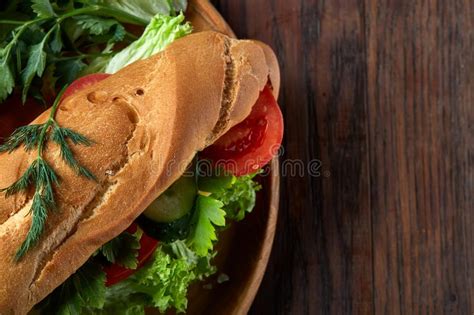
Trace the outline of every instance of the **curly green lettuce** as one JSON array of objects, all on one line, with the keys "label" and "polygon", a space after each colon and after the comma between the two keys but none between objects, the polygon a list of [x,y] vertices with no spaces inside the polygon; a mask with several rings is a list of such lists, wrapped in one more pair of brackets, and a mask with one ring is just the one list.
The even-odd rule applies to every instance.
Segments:
[{"label": "curly green lettuce", "polygon": [[104,304],[101,310],[89,310],[90,314],[144,314],[145,307],[155,307],[161,312],[165,312],[167,309],[172,308],[179,312],[185,312],[188,303],[187,296],[188,287],[191,283],[209,276],[216,272],[216,268],[212,266],[210,262],[214,254],[210,254],[205,257],[197,257],[181,240],[167,245],[163,245],[154,254],[149,264],[138,271],[134,275],[118,284],[107,289]]},{"label": "curly green lettuce", "polygon": [[245,215],[251,212],[255,206],[256,198],[256,192],[261,189],[261,185],[254,181],[255,176],[259,174],[259,172],[256,173],[237,177],[227,174],[221,174],[217,176],[206,177],[200,178],[199,185],[199,189],[206,192],[209,192],[211,197],[223,203],[222,209],[226,212],[226,218],[235,221],[240,221],[244,219]]},{"label": "curly green lettuce", "polygon": [[140,38],[118,53],[108,62],[104,70],[107,73],[114,73],[126,66],[138,60],[145,59],[163,50],[171,43],[177,39],[182,37],[192,32],[192,26],[188,23],[183,23],[185,19],[183,13],[182,13],[175,17],[159,14],[153,17]]}]

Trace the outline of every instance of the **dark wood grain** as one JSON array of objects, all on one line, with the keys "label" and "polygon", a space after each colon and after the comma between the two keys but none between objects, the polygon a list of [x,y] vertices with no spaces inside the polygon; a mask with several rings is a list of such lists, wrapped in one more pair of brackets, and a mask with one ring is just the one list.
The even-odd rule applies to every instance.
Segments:
[{"label": "dark wood grain", "polygon": [[315,159],[321,160],[320,176],[287,176],[282,178],[282,196],[277,234],[268,270],[251,312],[258,314],[472,314],[474,310],[474,177],[474,95],[474,4],[469,0],[460,1],[314,0],[219,0],[213,1],[239,37],[255,38],[267,42],[278,52],[282,71],[282,88],[280,100],[286,119],[285,152],[282,161],[301,159],[305,164]]},{"label": "dark wood grain", "polygon": [[375,310],[379,312],[448,314],[474,314],[474,234],[472,229],[474,221],[473,186],[473,118],[474,100],[472,91],[474,87],[473,28],[474,7],[472,1],[415,1],[401,5],[391,1],[367,3],[367,16],[371,18],[366,26],[369,40],[368,59],[368,119],[369,123],[371,202],[372,209],[374,262],[377,267],[374,272]]}]

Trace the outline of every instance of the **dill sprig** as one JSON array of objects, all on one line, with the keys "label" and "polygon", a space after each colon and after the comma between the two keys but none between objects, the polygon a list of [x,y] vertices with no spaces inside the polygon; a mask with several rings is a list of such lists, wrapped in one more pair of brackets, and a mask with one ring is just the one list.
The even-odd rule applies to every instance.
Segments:
[{"label": "dill sprig", "polygon": [[58,95],[52,107],[50,115],[47,121],[43,124],[31,125],[20,127],[8,138],[4,144],[0,146],[0,153],[5,152],[11,153],[22,146],[26,152],[37,149],[37,154],[36,158],[18,180],[10,186],[6,188],[0,189],[5,195],[6,199],[18,193],[27,191],[30,187],[34,187],[34,194],[32,200],[32,205],[29,212],[32,216],[32,220],[31,225],[25,240],[18,250],[15,256],[15,260],[19,260],[32,248],[36,245],[44,230],[49,211],[56,209],[56,202],[54,196],[54,186],[59,186],[59,179],[53,168],[48,164],[43,155],[49,140],[59,145],[60,150],[60,154],[65,163],[75,171],[79,176],[83,176],[91,180],[96,180],[95,176],[86,168],[80,165],[74,156],[69,144],[68,140],[75,145],[91,146],[92,142],[84,136],[68,128],[61,127],[55,120],[55,116],[60,103],[61,98],[66,88],[65,86]]}]

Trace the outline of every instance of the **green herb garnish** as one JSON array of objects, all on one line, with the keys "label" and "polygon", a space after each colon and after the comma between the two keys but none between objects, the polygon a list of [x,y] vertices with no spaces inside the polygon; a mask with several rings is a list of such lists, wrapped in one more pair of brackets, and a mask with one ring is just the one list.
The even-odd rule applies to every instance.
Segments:
[{"label": "green herb garnish", "polygon": [[196,209],[194,215],[194,224],[190,232],[188,241],[191,248],[195,251],[198,256],[206,256],[213,248],[214,243],[217,239],[216,226],[223,227],[227,224],[225,218],[226,212],[222,208],[224,204],[218,200],[208,196],[199,195],[196,201]]},{"label": "green herb garnish", "polygon": [[130,233],[126,231],[102,246],[96,253],[96,255],[103,256],[107,262],[118,265],[125,268],[130,269],[137,269],[139,261],[138,260],[138,252],[140,248],[140,240],[143,234],[142,230],[138,228],[135,233]]},{"label": "green herb garnish", "polygon": [[21,88],[23,103],[29,95],[42,100],[59,86],[69,84],[91,66],[106,62],[115,55],[114,45],[118,43],[126,46],[138,38],[126,30],[124,23],[146,26],[157,13],[173,15],[186,8],[186,1],[157,0],[153,1],[142,0],[32,0],[30,1],[12,1],[6,4],[0,3],[0,102],[7,98],[17,86]]},{"label": "green herb garnish", "polygon": [[56,202],[54,196],[53,187],[59,185],[59,178],[53,169],[44,158],[44,154],[48,141],[51,141],[59,146],[62,159],[80,176],[83,176],[91,180],[96,180],[95,176],[86,168],[80,165],[74,157],[69,145],[68,140],[75,145],[82,145],[89,146],[93,143],[82,135],[70,129],[59,126],[55,119],[55,115],[61,100],[61,98],[66,88],[64,88],[57,97],[52,107],[50,115],[48,119],[44,124],[30,125],[18,128],[7,140],[4,145],[0,145],[0,153],[5,152],[11,153],[21,146],[28,152],[33,150],[37,150],[37,157],[18,180],[10,186],[6,188],[0,189],[0,192],[5,192],[5,197],[9,197],[20,192],[26,192],[31,186],[35,188],[30,211],[32,217],[32,221],[30,229],[25,240],[17,252],[15,258],[16,260],[20,260],[28,251],[36,245],[44,230],[49,211],[56,209]]}]

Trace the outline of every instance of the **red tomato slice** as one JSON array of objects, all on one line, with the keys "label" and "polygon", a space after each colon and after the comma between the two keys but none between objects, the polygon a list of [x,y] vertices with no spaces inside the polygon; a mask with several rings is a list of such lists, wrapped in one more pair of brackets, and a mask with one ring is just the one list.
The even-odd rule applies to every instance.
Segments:
[{"label": "red tomato slice", "polygon": [[282,114],[278,105],[269,87],[265,87],[255,105],[254,105],[250,114],[245,120],[231,129],[214,143],[214,144],[203,151],[201,156],[211,160],[218,166],[222,166],[228,171],[237,176],[245,175],[256,171],[268,163],[277,153],[282,141],[284,124]]},{"label": "red tomato slice", "polygon": [[[120,282],[124,280],[130,276],[143,266],[150,258],[155,251],[158,246],[158,241],[154,239],[143,233],[140,242],[141,247],[138,254],[138,264],[137,269],[130,269],[114,264],[105,267],[104,271],[106,274],[106,286],[109,287]],[[130,233],[134,233],[137,231],[138,227],[136,223],[134,223],[126,230]]]},{"label": "red tomato slice", "polygon": [[77,79],[72,83],[69,86],[64,93],[61,99],[62,100],[83,89],[103,80],[109,77],[110,75],[111,74],[101,73],[97,73],[93,74],[89,74]]}]

